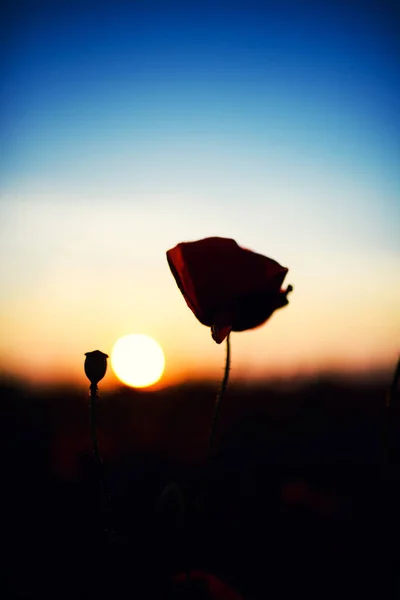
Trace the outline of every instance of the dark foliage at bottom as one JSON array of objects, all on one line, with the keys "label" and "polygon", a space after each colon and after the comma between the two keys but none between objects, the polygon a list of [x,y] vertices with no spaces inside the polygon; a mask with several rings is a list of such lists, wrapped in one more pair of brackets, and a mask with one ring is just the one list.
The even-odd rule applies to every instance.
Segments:
[{"label": "dark foliage at bottom", "polygon": [[[105,506],[90,446],[87,398],[69,392],[40,395],[3,385],[1,404],[2,551],[1,584],[4,598],[125,598],[160,599],[197,597],[198,591],[173,585],[173,576],[190,568],[214,574],[248,599],[275,598],[399,598],[397,575],[399,567],[399,469],[400,415],[395,405],[391,416],[389,464],[383,466],[384,385],[318,382],[292,390],[231,388],[224,399],[217,443],[219,450],[209,471],[203,464],[213,403],[213,389],[192,388],[140,394],[124,390],[99,400],[99,436],[113,498],[111,510]],[[170,482],[178,482],[178,491],[160,504],[160,494]]]}]

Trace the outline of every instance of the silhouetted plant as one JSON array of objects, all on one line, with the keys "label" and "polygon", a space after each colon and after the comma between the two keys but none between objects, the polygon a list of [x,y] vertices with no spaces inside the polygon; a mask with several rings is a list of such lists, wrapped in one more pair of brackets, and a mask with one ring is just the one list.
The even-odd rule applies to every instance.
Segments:
[{"label": "silhouetted plant", "polygon": [[221,402],[227,386],[230,368],[230,343],[229,336],[231,331],[243,331],[255,328],[265,323],[276,310],[288,304],[288,294],[294,289],[290,284],[285,290],[281,287],[288,270],[274,260],[241,247],[232,239],[212,237],[193,242],[184,242],[167,251],[167,259],[174,278],[189,307],[201,323],[211,328],[212,338],[219,344],[227,338],[227,348],[225,368],[221,386],[217,396],[211,425],[208,445],[207,458],[211,459]]},{"label": "silhouetted plant", "polygon": [[383,444],[383,464],[384,474],[390,476],[392,459],[392,432],[391,430],[393,426],[392,420],[392,413],[396,406],[395,402],[396,392],[398,388],[400,380],[400,358],[399,358],[396,366],[391,384],[387,391],[386,396],[384,421]]},{"label": "silhouetted plant", "polygon": [[395,396],[396,391],[398,387],[400,379],[400,357],[399,357],[394,374],[391,384],[391,385],[387,393],[386,402],[387,409],[388,408],[390,408],[393,403],[393,400]]},{"label": "silhouetted plant", "polygon": [[214,446],[214,442],[218,420],[221,402],[226,390],[229,378],[230,368],[231,362],[230,339],[230,333],[227,334],[226,341],[226,357],[224,373],[221,383],[219,391],[218,391],[214,407],[214,410],[211,422],[210,432],[209,436],[207,452],[207,463],[209,463],[211,459]]},{"label": "silhouetted plant", "polygon": [[84,364],[85,373],[90,382],[89,392],[90,404],[89,410],[90,418],[90,426],[93,450],[105,499],[106,506],[109,510],[111,506],[111,496],[104,471],[104,467],[102,458],[100,452],[97,434],[96,414],[96,410],[98,399],[98,384],[105,376],[107,369],[107,361],[108,355],[98,350],[85,353],[86,358]]},{"label": "silhouetted plant", "polygon": [[[184,242],[167,251],[167,261],[177,284],[187,304],[199,321],[210,328],[213,340],[220,345],[226,338],[226,356],[224,373],[214,407],[209,434],[206,458],[206,468],[210,467],[214,451],[215,438],[222,400],[228,384],[231,360],[230,333],[234,331],[243,331],[255,328],[266,322],[276,310],[288,304],[288,295],[293,289],[290,284],[284,291],[281,287],[288,270],[274,260],[240,247],[233,239],[213,237],[193,242]],[[184,518],[184,510],[185,500],[179,484],[171,484],[164,489],[160,499],[159,510],[163,511],[169,502],[173,505],[175,512],[182,513],[173,515],[175,520]],[[186,570],[184,583],[187,594],[193,596],[191,587],[194,583],[193,573],[189,565]],[[202,578],[195,583],[204,585]]]}]

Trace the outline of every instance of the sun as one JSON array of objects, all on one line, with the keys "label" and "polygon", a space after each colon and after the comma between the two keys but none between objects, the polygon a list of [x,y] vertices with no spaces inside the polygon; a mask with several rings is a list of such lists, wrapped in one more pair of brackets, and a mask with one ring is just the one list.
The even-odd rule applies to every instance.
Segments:
[{"label": "sun", "polygon": [[122,337],[117,340],[112,350],[111,357],[111,364],[114,372],[118,379],[131,387],[142,388],[150,386],[158,381],[161,377],[163,373],[165,365],[165,359],[163,351],[161,347],[154,339],[147,335],[141,334],[130,334]]}]

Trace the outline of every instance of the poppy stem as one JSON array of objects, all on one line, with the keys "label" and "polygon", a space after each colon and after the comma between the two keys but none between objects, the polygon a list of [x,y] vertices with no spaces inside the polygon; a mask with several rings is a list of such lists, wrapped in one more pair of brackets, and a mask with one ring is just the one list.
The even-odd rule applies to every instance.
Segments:
[{"label": "poppy stem", "polygon": [[207,458],[207,463],[211,459],[213,451],[215,437],[219,414],[221,405],[221,401],[223,397],[226,390],[229,378],[231,358],[230,347],[230,335],[228,334],[226,341],[226,357],[225,368],[223,378],[216,399],[211,425],[208,445]]},{"label": "poppy stem", "polygon": [[90,426],[92,441],[93,452],[97,464],[102,487],[107,507],[110,507],[111,503],[111,497],[104,471],[104,467],[100,452],[97,434],[96,417],[96,404],[98,400],[98,388],[97,384],[91,384],[89,396],[90,398]]}]

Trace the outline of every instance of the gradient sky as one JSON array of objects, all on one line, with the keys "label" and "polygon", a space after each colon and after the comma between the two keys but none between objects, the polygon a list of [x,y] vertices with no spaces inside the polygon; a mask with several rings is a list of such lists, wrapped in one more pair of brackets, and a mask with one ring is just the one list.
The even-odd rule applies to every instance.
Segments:
[{"label": "gradient sky", "polygon": [[178,291],[165,259],[165,251],[179,242],[215,235],[234,238],[240,244],[277,260],[290,269],[286,282],[295,285],[290,304],[259,330],[233,335],[233,376],[247,380],[334,370],[361,371],[393,368],[400,348],[400,124],[399,15],[397,2],[212,2],[71,2],[18,2],[5,9],[1,34],[3,47],[1,112],[0,285],[0,370],[34,381],[83,381],[83,352],[99,349],[110,354],[117,337],[133,332],[152,334],[163,346],[167,358],[165,382],[191,377],[220,377],[225,351],[211,340],[210,332],[197,322]]}]

